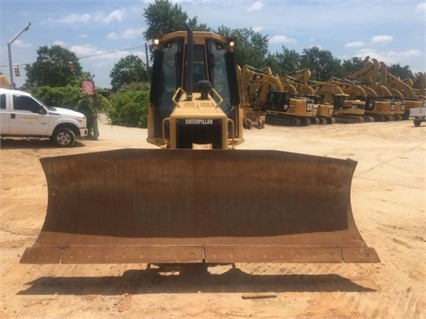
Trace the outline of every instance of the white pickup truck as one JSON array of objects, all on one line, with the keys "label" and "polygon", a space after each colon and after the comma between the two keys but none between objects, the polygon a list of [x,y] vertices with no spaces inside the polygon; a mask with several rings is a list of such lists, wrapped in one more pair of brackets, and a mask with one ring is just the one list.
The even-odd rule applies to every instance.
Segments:
[{"label": "white pickup truck", "polygon": [[414,126],[419,127],[423,121],[426,121],[426,99],[423,103],[423,107],[419,108],[412,108],[408,111],[410,111],[409,115],[409,119],[412,119],[414,123]]},{"label": "white pickup truck", "polygon": [[25,137],[50,138],[55,145],[61,147],[70,147],[74,145],[76,139],[88,136],[87,120],[84,114],[68,109],[56,107],[50,107],[45,105],[33,97],[28,93],[22,91],[5,89],[0,89],[0,134],[2,138],[7,136],[20,137]]}]

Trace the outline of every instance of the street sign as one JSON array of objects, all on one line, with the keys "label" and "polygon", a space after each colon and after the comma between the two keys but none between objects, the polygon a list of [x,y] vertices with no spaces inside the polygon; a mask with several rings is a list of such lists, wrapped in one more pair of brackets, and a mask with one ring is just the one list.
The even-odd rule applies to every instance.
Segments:
[{"label": "street sign", "polygon": [[85,94],[90,95],[94,95],[95,91],[95,89],[94,82],[91,80],[83,80],[82,83],[82,93]]}]

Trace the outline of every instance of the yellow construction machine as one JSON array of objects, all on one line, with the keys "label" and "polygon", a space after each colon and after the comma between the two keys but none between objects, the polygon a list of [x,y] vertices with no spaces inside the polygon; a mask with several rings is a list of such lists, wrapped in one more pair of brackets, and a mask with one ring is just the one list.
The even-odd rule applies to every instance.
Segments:
[{"label": "yellow construction machine", "polygon": [[240,106],[236,64],[233,53],[235,41],[210,32],[193,32],[187,25],[187,30],[164,35],[155,40],[155,47],[150,98],[148,140],[159,149],[125,149],[40,159],[47,178],[48,198],[47,214],[41,231],[33,247],[25,250],[20,262],[41,264],[52,263],[77,264],[108,263],[133,263],[206,267],[217,264],[279,262],[371,263],[380,261],[374,249],[367,247],[355,224],[350,203],[351,180],[356,166],[356,161],[276,151],[254,150],[232,150],[238,144],[243,142],[242,125],[243,111]]},{"label": "yellow construction machine", "polygon": [[426,98],[426,73],[422,72],[418,72],[410,82],[412,83],[411,86],[415,91],[417,96],[421,99],[425,100]]},{"label": "yellow construction machine", "polygon": [[[409,83],[404,82],[399,78],[387,71],[387,67],[384,62],[380,62],[381,81],[383,85],[387,87],[395,93],[398,97],[398,101],[403,105],[396,109],[396,113],[405,119],[408,119],[409,113],[411,108],[419,108],[423,107],[424,95],[423,98],[419,90],[416,91],[413,87],[413,82]],[[418,73],[418,77],[422,77],[422,73]]]},{"label": "yellow construction machine", "polygon": [[395,99],[389,89],[387,88],[378,81],[378,77],[380,70],[380,66],[376,59],[370,60],[368,56],[364,61],[364,65],[358,69],[347,74],[345,78],[353,81],[364,88],[366,92],[366,96],[360,97],[361,99],[365,100],[365,114],[374,118],[375,121],[388,121],[398,119],[395,115],[398,108],[398,115],[403,113],[402,109],[404,106],[401,102],[395,103]]},{"label": "yellow construction machine", "polygon": [[247,65],[243,65],[241,73],[241,80],[242,96],[247,99],[248,103],[256,112],[264,115],[266,123],[273,125],[300,126],[309,125],[316,120],[316,115],[312,99],[304,97],[297,96],[297,91],[295,87],[289,83],[281,81],[278,76],[273,74],[270,68],[266,68],[262,70],[257,69]]},{"label": "yellow construction machine", "polygon": [[262,94],[269,88],[263,88],[264,82],[263,77],[269,77],[271,71],[268,67],[266,70],[258,70],[254,71],[254,68],[244,65],[243,67],[237,66],[237,71],[240,94],[240,103],[242,106],[244,111],[243,122],[243,127],[250,130],[252,127],[256,127],[260,129],[264,128],[265,121],[264,104],[262,104]]},{"label": "yellow construction machine", "polygon": [[305,69],[303,70],[294,72],[295,76],[294,78],[291,73],[279,77],[283,82],[288,83],[295,87],[298,96],[300,96],[312,99],[314,103],[314,107],[318,124],[331,124],[335,123],[335,119],[333,118],[334,108],[333,104],[325,101],[314,89],[314,88],[309,85],[311,73],[309,69]]},{"label": "yellow construction machine", "polygon": [[351,99],[351,92],[359,92],[358,94],[366,93],[363,89],[352,83],[348,83],[332,76],[328,81],[310,81],[309,85],[313,88],[315,93],[320,95],[324,102],[334,105],[333,117],[336,123],[360,123],[373,121],[373,119],[364,115],[365,111],[365,102],[358,99]]}]

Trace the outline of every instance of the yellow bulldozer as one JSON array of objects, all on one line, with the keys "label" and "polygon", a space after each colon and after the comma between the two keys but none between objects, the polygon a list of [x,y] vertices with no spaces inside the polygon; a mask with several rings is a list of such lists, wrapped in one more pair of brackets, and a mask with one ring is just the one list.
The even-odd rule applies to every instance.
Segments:
[{"label": "yellow bulldozer", "polygon": [[204,266],[239,263],[287,262],[366,263],[380,262],[376,251],[366,245],[355,224],[350,203],[351,180],[356,166],[355,161],[277,151],[251,150],[234,150],[235,146],[244,141],[242,123],[243,112],[240,106],[236,64],[234,58],[235,41],[210,32],[193,31],[187,26],[185,31],[179,31],[164,35],[155,40],[147,140],[159,149],[124,149],[40,159],[48,184],[48,207],[43,227],[33,247],[26,249],[20,263],[48,264],[139,263],[163,265]]}]

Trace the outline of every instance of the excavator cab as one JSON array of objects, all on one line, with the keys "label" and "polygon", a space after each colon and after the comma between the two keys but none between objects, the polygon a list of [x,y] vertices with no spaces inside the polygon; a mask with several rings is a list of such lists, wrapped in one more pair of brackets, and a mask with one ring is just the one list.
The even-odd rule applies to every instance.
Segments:
[{"label": "excavator cab", "polygon": [[[151,89],[147,139],[160,149],[125,149],[40,159],[48,182],[48,208],[42,229],[33,247],[26,249],[20,263],[59,263],[82,264],[102,263],[191,264],[202,265],[261,262],[325,262],[330,263],[353,262],[380,262],[375,250],[367,246],[355,225],[350,203],[350,186],[356,162],[348,159],[337,159],[277,151],[249,150],[234,150],[235,146],[242,142],[242,119],[232,41],[211,32],[194,32],[187,30],[164,35],[156,41]],[[196,145],[202,145],[201,150],[194,150]]]}]

